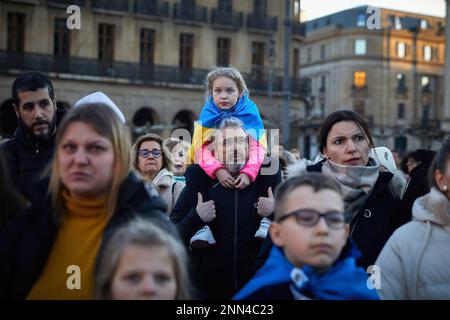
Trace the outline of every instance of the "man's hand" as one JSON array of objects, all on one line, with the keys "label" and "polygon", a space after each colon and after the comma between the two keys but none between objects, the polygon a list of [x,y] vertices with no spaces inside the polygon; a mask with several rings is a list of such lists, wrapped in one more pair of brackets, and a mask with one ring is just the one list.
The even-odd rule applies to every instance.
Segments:
[{"label": "man's hand", "polygon": [[241,173],[236,180],[235,179],[234,185],[237,189],[241,189],[241,190],[246,188],[250,183],[250,179],[248,175],[244,173]]},{"label": "man's hand", "polygon": [[260,216],[265,217],[266,217],[273,213],[275,205],[275,203],[271,187],[269,187],[268,190],[268,197],[259,197],[257,204],[257,212]]},{"label": "man's hand", "polygon": [[216,218],[215,209],[215,205],[213,200],[210,200],[206,202],[203,202],[203,198],[201,193],[199,191],[198,193],[198,199],[197,203],[196,210],[199,216],[205,223],[209,223],[210,222]]},{"label": "man's hand", "polygon": [[235,180],[230,174],[227,170],[222,168],[216,171],[215,174],[222,186],[226,187],[227,188],[233,188],[235,187],[234,182],[235,184]]}]

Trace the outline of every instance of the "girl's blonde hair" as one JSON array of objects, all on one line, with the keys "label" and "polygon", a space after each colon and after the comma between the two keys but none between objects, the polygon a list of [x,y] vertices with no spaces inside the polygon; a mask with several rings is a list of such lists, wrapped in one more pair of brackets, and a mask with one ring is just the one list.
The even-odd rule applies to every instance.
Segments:
[{"label": "girl's blonde hair", "polygon": [[164,146],[163,140],[159,135],[152,133],[148,133],[137,138],[137,139],[132,148],[132,164],[134,168],[137,172],[141,172],[138,165],[138,156],[139,158],[138,152],[142,144],[147,141],[152,141],[157,143],[161,146],[162,154],[163,161],[162,168],[166,168],[169,171],[173,172],[173,158],[171,154],[165,145]]},{"label": "girl's blonde hair", "polygon": [[64,118],[59,126],[55,141],[55,148],[53,160],[51,166],[50,182],[48,191],[51,196],[54,212],[59,222],[67,213],[67,209],[62,195],[65,188],[61,179],[58,157],[61,146],[62,140],[69,125],[75,122],[82,122],[91,126],[97,133],[106,138],[111,142],[114,155],[114,162],[112,176],[112,182],[107,203],[107,211],[108,217],[112,216],[116,208],[119,190],[122,183],[131,171],[131,163],[129,155],[129,151],[131,147],[131,142],[129,130],[121,121],[113,110],[109,106],[102,104],[85,104],[72,109]]},{"label": "girl's blonde hair", "polygon": [[171,234],[163,229],[155,223],[142,218],[136,218],[117,230],[106,243],[104,249],[99,256],[96,272],[95,281],[95,295],[97,299],[112,299],[111,288],[112,282],[122,255],[126,246],[131,245],[136,245],[148,247],[161,247],[166,248],[169,253],[173,270],[175,275],[177,289],[175,299],[178,300],[186,300],[190,298],[190,285],[188,273],[188,259],[185,247],[182,243]]},{"label": "girl's blonde hair", "polygon": [[208,73],[206,80],[207,91],[208,95],[212,95],[213,84],[216,79],[220,77],[227,77],[235,82],[239,92],[239,97],[249,92],[244,79],[240,72],[236,69],[231,67],[217,67]]}]

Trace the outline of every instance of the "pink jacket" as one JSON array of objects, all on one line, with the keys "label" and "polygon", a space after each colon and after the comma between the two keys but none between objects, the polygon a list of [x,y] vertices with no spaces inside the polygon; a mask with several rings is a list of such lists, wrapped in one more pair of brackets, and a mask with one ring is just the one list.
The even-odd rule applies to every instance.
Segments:
[{"label": "pink jacket", "polygon": [[[250,179],[253,182],[256,178],[263,162],[265,154],[265,149],[260,143],[250,136],[249,137],[249,158],[244,167],[241,169],[240,173],[245,173]],[[195,154],[195,160],[200,166],[211,178],[216,179],[215,172],[220,169],[224,168],[224,165],[214,157],[212,151],[209,147],[209,141],[203,144],[200,153],[200,148]]]}]

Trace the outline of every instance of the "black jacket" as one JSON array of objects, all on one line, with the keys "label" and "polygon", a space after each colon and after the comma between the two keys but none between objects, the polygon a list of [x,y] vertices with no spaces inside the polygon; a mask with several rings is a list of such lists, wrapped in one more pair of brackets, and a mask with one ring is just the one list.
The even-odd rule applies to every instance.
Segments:
[{"label": "black jacket", "polygon": [[[58,229],[58,225],[51,210],[50,199],[34,204],[31,208],[27,209],[10,221],[6,229],[0,236],[0,299],[24,299],[27,295],[42,272],[52,248]],[[166,206],[161,198],[151,195],[144,183],[140,181],[135,174],[130,174],[121,186],[116,211],[108,223],[105,230],[101,248],[103,248],[105,242],[115,229],[137,215],[152,219],[165,229],[177,236],[176,228],[170,222],[165,214]]]},{"label": "black jacket", "polygon": [[[14,132],[14,137],[0,146],[5,153],[11,175],[17,187],[28,200],[33,203],[40,200],[33,188],[34,183],[39,180],[46,167],[50,164],[53,156],[55,139],[56,133],[47,140],[42,142],[38,141],[32,137],[19,125]],[[56,114],[56,120],[57,126],[65,114],[66,110],[57,109]]]},{"label": "black jacket", "polygon": [[[376,182],[371,193],[364,204],[356,214],[354,215],[350,224],[350,236],[354,241],[362,254],[362,259],[358,262],[365,268],[374,264],[380,252],[392,233],[407,220],[400,211],[401,201],[393,196],[389,189],[389,183],[393,177],[393,174],[389,172],[380,172]],[[307,167],[307,171],[312,172],[321,172],[323,162],[318,163]]]},{"label": "black jacket", "polygon": [[171,219],[176,225],[185,244],[188,248],[192,236],[205,225],[196,212],[197,192],[202,192],[203,201],[214,200],[216,211],[216,218],[208,224],[217,243],[211,248],[192,250],[191,254],[193,266],[194,282],[200,292],[200,297],[210,299],[230,299],[255,273],[255,260],[261,246],[261,241],[254,238],[255,233],[259,227],[261,219],[256,210],[255,204],[260,196],[267,197],[267,190],[270,185],[273,189],[281,180],[280,171],[272,175],[260,175],[248,187],[243,190],[224,188],[216,179],[212,179],[197,165],[191,165],[186,172],[186,186],[179,198],[172,212]]}]

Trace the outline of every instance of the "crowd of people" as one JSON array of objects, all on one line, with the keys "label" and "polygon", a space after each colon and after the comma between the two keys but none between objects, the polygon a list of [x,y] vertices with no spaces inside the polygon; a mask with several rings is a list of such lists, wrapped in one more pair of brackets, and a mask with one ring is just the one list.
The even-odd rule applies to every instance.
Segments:
[{"label": "crowd of people", "polygon": [[[252,100],[242,75],[235,68],[215,68],[207,75],[205,103],[194,126],[192,142],[148,132],[133,141],[122,110],[105,94],[97,91],[82,98],[69,110],[59,110],[53,85],[45,73],[31,72],[20,75],[12,84],[12,97],[18,125],[14,136],[0,143],[0,299],[179,299],[234,300],[321,299],[450,299],[450,171],[450,138],[443,141],[439,151],[415,150],[396,162],[391,151],[384,146],[375,146],[368,124],[360,114],[350,110],[337,110],[328,115],[321,126],[316,160],[302,159],[298,149],[286,150],[280,145],[269,145],[258,107]],[[379,285],[369,286],[369,277],[375,276]],[[372,266],[377,266],[378,274],[371,274]]]}]

